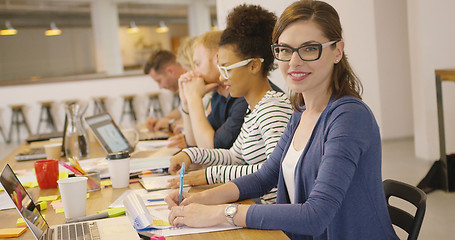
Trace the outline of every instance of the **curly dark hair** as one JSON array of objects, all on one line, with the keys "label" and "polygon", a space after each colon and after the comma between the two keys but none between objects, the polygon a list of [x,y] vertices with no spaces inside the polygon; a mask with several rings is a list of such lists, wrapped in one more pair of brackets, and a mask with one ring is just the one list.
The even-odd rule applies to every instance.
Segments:
[{"label": "curly dark hair", "polygon": [[277,19],[275,14],[259,6],[243,4],[236,7],[230,12],[227,18],[227,28],[223,31],[219,45],[220,46],[234,44],[237,54],[245,58],[262,58],[264,59],[262,72],[264,76],[267,76],[269,72],[275,68],[273,54],[270,50],[270,46],[272,43],[272,32]]}]

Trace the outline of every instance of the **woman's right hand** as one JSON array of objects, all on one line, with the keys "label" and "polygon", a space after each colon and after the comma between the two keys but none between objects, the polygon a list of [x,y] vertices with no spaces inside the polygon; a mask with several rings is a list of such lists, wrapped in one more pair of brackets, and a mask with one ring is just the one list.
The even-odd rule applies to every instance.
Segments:
[{"label": "woman's right hand", "polygon": [[170,165],[168,171],[172,174],[177,174],[181,168],[183,161],[185,164],[185,171],[186,173],[188,169],[190,164],[191,164],[191,160],[189,156],[184,152],[179,152],[179,153],[173,156],[170,160]]},{"label": "woman's right hand", "polygon": [[[181,206],[185,206],[190,204],[193,203],[199,203],[204,204],[204,200],[203,202],[204,197],[202,193],[203,192],[195,193],[189,193],[183,190],[182,195],[182,201],[180,205]],[[178,204],[179,198],[179,190],[174,190],[164,198],[165,202],[168,204],[168,208],[170,209],[175,206],[179,206]]]}]

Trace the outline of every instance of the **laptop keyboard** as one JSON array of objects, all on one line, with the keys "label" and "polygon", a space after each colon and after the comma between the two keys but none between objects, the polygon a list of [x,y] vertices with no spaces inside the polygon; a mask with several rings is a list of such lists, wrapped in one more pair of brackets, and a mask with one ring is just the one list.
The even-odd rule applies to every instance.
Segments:
[{"label": "laptop keyboard", "polygon": [[83,222],[81,223],[77,223],[65,225],[63,225],[56,227],[54,231],[56,231],[56,240],[100,240],[100,236],[97,224],[94,222]]}]

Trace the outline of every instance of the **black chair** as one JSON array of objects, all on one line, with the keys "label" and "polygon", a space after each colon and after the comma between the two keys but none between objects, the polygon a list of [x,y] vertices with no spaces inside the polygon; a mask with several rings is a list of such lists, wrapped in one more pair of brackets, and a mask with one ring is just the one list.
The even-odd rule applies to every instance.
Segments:
[{"label": "black chair", "polygon": [[[426,208],[426,200],[427,196],[422,190],[414,186],[401,182],[394,180],[388,179],[383,181],[383,185],[386,199],[388,207],[389,214],[393,225],[395,225],[399,227],[408,233],[408,240],[414,240],[418,237],[423,220]],[[393,196],[406,201],[412,204],[416,207],[416,211],[414,215],[411,214],[399,208],[390,205],[389,197]]]}]

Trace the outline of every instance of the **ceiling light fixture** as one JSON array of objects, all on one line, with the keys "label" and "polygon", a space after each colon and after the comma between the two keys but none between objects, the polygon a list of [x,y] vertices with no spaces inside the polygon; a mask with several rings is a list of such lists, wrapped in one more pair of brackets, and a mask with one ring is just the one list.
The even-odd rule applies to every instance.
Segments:
[{"label": "ceiling light fixture", "polygon": [[127,30],[127,34],[128,33],[132,34],[137,33],[139,32],[139,28],[138,28],[133,20],[132,22],[131,20],[130,25]]},{"label": "ceiling light fixture", "polygon": [[156,29],[156,32],[159,33],[165,33],[169,31],[169,28],[165,25],[164,21],[160,21],[160,27]]},{"label": "ceiling light fixture", "polygon": [[55,23],[56,22],[51,22],[50,25],[50,29],[45,31],[45,35],[48,36],[54,36],[61,35],[62,31],[59,29],[57,27]]},{"label": "ceiling light fixture", "polygon": [[5,22],[6,29],[0,30],[0,35],[15,35],[17,34],[17,30],[13,28],[10,22],[8,21]]}]

